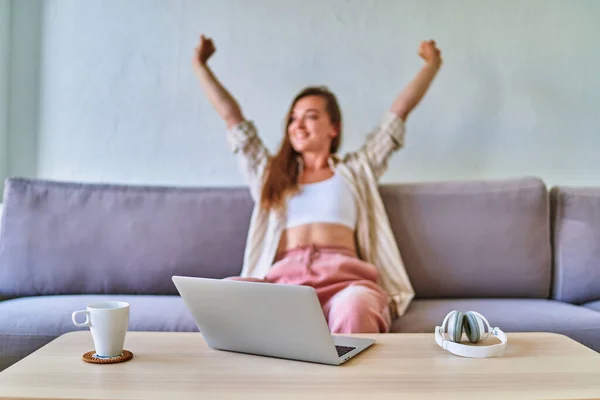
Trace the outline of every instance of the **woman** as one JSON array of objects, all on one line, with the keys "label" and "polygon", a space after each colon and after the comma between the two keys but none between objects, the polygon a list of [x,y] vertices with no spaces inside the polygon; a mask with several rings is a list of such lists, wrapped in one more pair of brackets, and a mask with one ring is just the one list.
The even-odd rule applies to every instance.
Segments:
[{"label": "woman", "polygon": [[335,95],[324,87],[309,87],[300,92],[293,100],[287,116],[283,140],[277,154],[271,155],[258,136],[253,122],[246,119],[236,101],[213,74],[207,63],[215,51],[213,41],[202,35],[193,58],[194,70],[205,93],[227,125],[227,137],[232,150],[237,157],[255,203],[248,234],[241,277],[231,279],[276,283],[307,285],[315,288],[332,333],[369,333],[388,332],[393,319],[404,314],[413,297],[414,293],[397,247],[378,189],[378,180],[386,170],[389,157],[404,145],[404,124],[408,116],[425,94],[442,64],[441,55],[434,41],[421,42],[419,53],[426,63],[415,77],[399,95],[385,114],[378,128],[369,136],[362,147],[341,157],[336,154],[341,141],[342,123],[341,113]]}]

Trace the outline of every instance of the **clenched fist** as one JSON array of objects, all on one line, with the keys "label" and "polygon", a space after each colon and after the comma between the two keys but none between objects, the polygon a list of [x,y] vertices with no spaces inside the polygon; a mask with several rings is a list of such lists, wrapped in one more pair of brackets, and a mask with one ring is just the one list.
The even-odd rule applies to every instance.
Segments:
[{"label": "clenched fist", "polygon": [[203,34],[200,37],[200,43],[196,46],[193,61],[195,66],[201,66],[205,65],[208,60],[214,53],[216,49],[211,38],[206,38]]},{"label": "clenched fist", "polygon": [[436,46],[435,40],[430,40],[428,41],[422,41],[419,48],[418,54],[422,58],[430,65],[438,67],[441,65],[442,61],[441,54],[440,50]]}]

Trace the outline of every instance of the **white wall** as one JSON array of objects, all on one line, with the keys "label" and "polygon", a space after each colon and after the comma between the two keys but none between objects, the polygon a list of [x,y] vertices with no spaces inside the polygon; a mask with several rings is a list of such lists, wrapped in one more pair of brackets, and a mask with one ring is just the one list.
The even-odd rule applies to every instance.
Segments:
[{"label": "white wall", "polygon": [[33,176],[37,175],[39,117],[40,89],[40,58],[42,49],[40,47],[42,30],[41,25],[43,8],[41,0],[13,0],[11,4],[10,66],[10,99],[8,139],[9,156],[8,171],[10,175]]},{"label": "white wall", "polygon": [[41,25],[43,8],[41,0],[0,0],[0,181],[0,189],[3,189],[4,179],[8,176],[37,176],[39,104],[40,98],[39,94]]},{"label": "white wall", "polygon": [[9,56],[10,34],[10,0],[0,0],[0,197],[3,189],[4,180],[8,174],[8,119],[9,97]]},{"label": "white wall", "polygon": [[247,116],[255,120],[271,150],[279,145],[283,116],[294,94],[308,84],[327,84],[337,93],[345,114],[344,151],[358,147],[392,100],[422,65],[416,53],[420,39],[436,39],[446,62],[427,97],[409,120],[407,147],[393,158],[385,182],[504,177],[526,175],[540,176],[550,184],[600,184],[600,134],[597,117],[600,106],[600,46],[599,1],[529,0],[492,1],[296,0],[105,1],[49,0],[44,2],[41,51],[39,133],[35,165],[38,176],[58,179],[192,185],[235,185],[244,184],[224,140],[224,125],[200,91],[191,70],[191,54],[201,31],[215,38],[218,51],[211,64],[217,74],[239,100]]}]

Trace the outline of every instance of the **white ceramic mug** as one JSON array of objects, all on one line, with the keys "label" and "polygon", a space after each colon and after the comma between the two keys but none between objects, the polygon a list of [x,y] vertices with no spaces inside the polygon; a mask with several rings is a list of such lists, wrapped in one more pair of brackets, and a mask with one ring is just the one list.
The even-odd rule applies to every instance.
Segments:
[{"label": "white ceramic mug", "polygon": [[[125,336],[128,329],[130,305],[128,303],[120,301],[108,301],[89,304],[85,310],[76,311],[72,313],[72,320],[76,327],[89,327],[93,338],[95,348],[96,356],[103,358],[118,357],[123,353]],[[77,317],[80,313],[85,315],[85,321],[81,323],[77,322]]]}]

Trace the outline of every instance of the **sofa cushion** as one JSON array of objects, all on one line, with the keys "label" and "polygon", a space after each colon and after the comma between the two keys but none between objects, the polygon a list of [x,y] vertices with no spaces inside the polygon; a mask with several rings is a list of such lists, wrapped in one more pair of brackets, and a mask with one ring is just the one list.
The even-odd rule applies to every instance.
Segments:
[{"label": "sofa cushion", "polygon": [[549,211],[546,185],[538,178],[520,178],[518,179],[389,185],[381,188],[381,192],[398,245],[417,298],[512,297],[530,297],[547,298],[550,290],[551,266]]},{"label": "sofa cushion", "polygon": [[67,332],[88,329],[75,327],[70,317],[73,311],[84,310],[89,303],[100,301],[118,300],[130,303],[130,314],[129,331],[199,331],[190,313],[179,296],[121,295],[65,295],[57,296],[24,297],[0,302],[0,371],[51,341],[55,338]]},{"label": "sofa cushion", "polygon": [[[85,308],[87,304],[98,301],[117,300],[129,302],[131,306],[129,331],[199,331],[190,313],[179,296],[117,295],[67,295],[59,296],[27,297],[0,302],[0,371],[64,333],[88,328],[76,328],[71,321],[71,312]],[[600,352],[600,313],[589,309],[552,300],[528,299],[478,299],[458,300],[418,299],[413,301],[403,317],[394,321],[391,332],[418,332],[433,333],[434,327],[440,324],[447,313],[452,310],[475,310],[481,312],[493,326],[498,326],[506,332],[525,331],[537,331],[552,332],[564,334]]]},{"label": "sofa cushion", "polygon": [[551,189],[555,277],[552,290],[553,297],[559,300],[579,304],[596,300],[600,300],[600,187],[594,188],[557,186]]},{"label": "sofa cushion", "polygon": [[239,274],[242,266],[244,246],[253,204],[247,189],[151,187],[101,184],[81,184],[29,179],[12,178],[7,180],[5,188],[3,228],[0,239],[0,296],[11,297],[51,294],[116,294],[120,293],[141,294],[177,294],[171,279],[171,275],[183,275],[219,278]]},{"label": "sofa cushion", "polygon": [[598,311],[600,312],[600,300],[596,301],[583,304],[583,306],[593,310]]},{"label": "sofa cushion", "polygon": [[464,311],[476,311],[485,316],[493,327],[497,326],[505,332],[551,332],[565,335],[595,350],[600,352],[600,313],[583,307],[548,299],[423,299],[414,300],[404,316],[394,321],[391,330],[395,332],[432,332],[432,339],[435,326],[440,325],[447,313],[453,310]]}]

